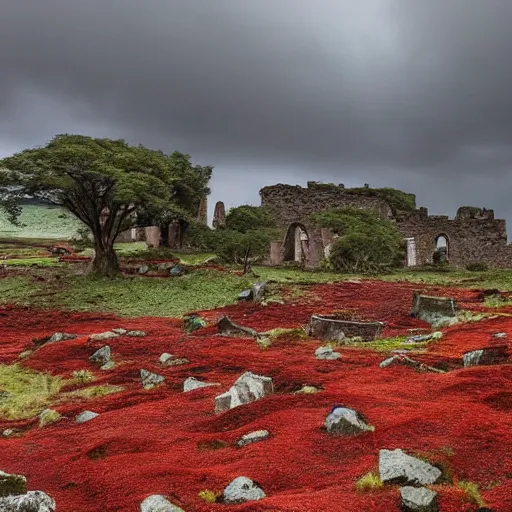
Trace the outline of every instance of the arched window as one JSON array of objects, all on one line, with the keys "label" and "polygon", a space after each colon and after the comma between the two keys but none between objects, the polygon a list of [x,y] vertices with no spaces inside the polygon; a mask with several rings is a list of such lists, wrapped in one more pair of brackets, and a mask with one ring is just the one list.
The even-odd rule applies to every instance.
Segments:
[{"label": "arched window", "polygon": [[289,227],[284,242],[284,261],[290,261],[305,262],[309,257],[309,235],[305,226],[300,223],[292,223]]}]

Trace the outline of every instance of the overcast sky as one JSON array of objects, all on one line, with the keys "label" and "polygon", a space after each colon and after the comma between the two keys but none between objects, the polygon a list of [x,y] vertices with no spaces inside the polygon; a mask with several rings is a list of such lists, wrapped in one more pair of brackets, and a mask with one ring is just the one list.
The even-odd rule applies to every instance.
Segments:
[{"label": "overcast sky", "polygon": [[510,63],[512,52],[512,0],[17,0],[0,0],[0,158],[29,146],[42,145],[56,133],[74,132],[95,136],[120,137],[166,151],[177,150],[191,154],[195,163],[215,165],[210,211],[218,199],[228,207],[243,203],[259,204],[258,188],[275,183],[305,184],[309,179],[350,185],[394,186],[417,194],[418,204],[428,206],[431,213],[453,215],[460,204],[491,207],[512,226],[512,70]]}]

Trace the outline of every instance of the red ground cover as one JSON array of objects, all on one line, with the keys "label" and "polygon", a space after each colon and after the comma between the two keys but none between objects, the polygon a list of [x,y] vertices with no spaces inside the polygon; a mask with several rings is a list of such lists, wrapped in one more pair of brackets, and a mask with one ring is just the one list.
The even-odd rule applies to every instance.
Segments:
[{"label": "red ground cover", "polygon": [[[445,329],[445,337],[418,358],[427,361],[441,358],[460,366],[446,374],[419,373],[407,367],[377,368],[386,355],[359,349],[340,349],[343,357],[336,361],[317,361],[313,355],[319,341],[278,340],[270,350],[261,350],[253,340],[218,337],[211,327],[186,336],[179,320],[158,318],[118,319],[108,315],[72,314],[6,308],[0,309],[0,363],[11,363],[33,340],[60,330],[80,334],[77,339],[44,346],[22,364],[68,377],[73,370],[89,368],[100,378],[95,382],[125,386],[124,392],[87,402],[65,404],[55,407],[66,417],[60,423],[39,429],[32,420],[13,424],[28,431],[20,438],[0,439],[0,469],[27,475],[30,488],[44,490],[56,499],[59,512],[94,512],[137,511],[140,502],[151,493],[166,494],[186,511],[391,512],[399,510],[398,489],[393,487],[371,492],[357,492],[354,482],[368,471],[376,469],[379,449],[401,448],[442,465],[455,483],[463,479],[480,484],[482,497],[495,512],[512,511],[511,365],[503,365],[462,369],[459,360],[465,351],[491,345],[493,332],[504,331],[512,335],[512,319],[505,317]],[[388,337],[426,325],[408,315],[416,284],[371,282],[312,286],[310,294],[283,305],[261,306],[243,303],[205,314],[211,320],[228,313],[233,320],[261,331],[277,327],[297,327],[306,323],[312,312],[352,311],[361,319],[386,321]],[[276,394],[216,416],[213,411],[213,397],[226,389],[246,370],[273,377]],[[221,491],[234,477],[245,475],[260,483],[268,497],[262,501],[233,506],[206,503],[197,496],[202,489]],[[331,437],[320,428],[334,404],[343,404],[361,411],[375,427],[375,432],[351,438]],[[89,334],[120,326],[147,331],[147,338],[120,337],[109,341],[118,368],[110,372],[98,372],[86,359],[104,342],[87,342]],[[437,485],[441,512],[468,512],[478,510],[455,485]],[[166,376],[165,385],[147,392],[140,387],[139,370],[143,367]],[[271,431],[270,440],[237,449],[236,439],[258,428]],[[221,385],[182,394],[183,381],[191,376]],[[163,351],[191,360],[189,365],[161,368],[157,359]],[[453,296],[460,300],[474,301],[478,293],[466,290],[432,289],[428,292]],[[83,425],[74,424],[73,416],[86,409],[100,413],[99,417]],[[316,395],[297,395],[292,393],[306,383],[323,389]],[[14,425],[3,421],[0,430]],[[478,302],[467,302],[478,309]]]}]

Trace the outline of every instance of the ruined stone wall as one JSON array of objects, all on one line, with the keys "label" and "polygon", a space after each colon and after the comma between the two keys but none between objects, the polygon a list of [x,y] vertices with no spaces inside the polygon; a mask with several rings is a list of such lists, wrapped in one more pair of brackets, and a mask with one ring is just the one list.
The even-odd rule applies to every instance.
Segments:
[{"label": "ruined stone wall", "polygon": [[448,241],[448,259],[450,264],[461,267],[473,262],[484,262],[494,267],[512,267],[512,247],[507,244],[507,237],[505,221],[494,218],[494,211],[470,207],[460,207],[454,219],[450,219],[446,216],[429,216],[426,208],[420,208],[413,213],[397,219],[397,227],[405,236],[414,238],[416,243],[416,251],[417,265],[429,264],[433,262],[433,255],[436,249],[436,240],[439,235],[445,235]]},{"label": "ruined stone wall", "polygon": [[300,222],[310,228],[310,215],[329,209],[347,207],[371,210],[383,217],[392,217],[391,209],[386,202],[378,198],[348,194],[343,186],[331,186],[319,187],[313,182],[309,182],[307,188],[296,186],[280,184],[266,187],[260,190],[261,204],[271,212],[281,227],[287,227],[293,222]]}]

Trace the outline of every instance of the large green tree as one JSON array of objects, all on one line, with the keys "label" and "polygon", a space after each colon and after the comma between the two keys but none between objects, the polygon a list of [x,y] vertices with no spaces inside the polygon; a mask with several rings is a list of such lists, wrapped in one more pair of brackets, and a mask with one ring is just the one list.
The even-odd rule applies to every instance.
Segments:
[{"label": "large green tree", "polygon": [[143,146],[131,146],[122,140],[98,139],[85,136],[64,134],[55,136],[45,147],[26,150],[0,161],[0,168],[6,168],[0,175],[0,205],[8,213],[11,220],[15,221],[20,212],[16,200],[28,196],[41,199],[66,208],[89,228],[94,238],[95,252],[93,271],[100,276],[112,276],[119,273],[119,263],[114,248],[114,241],[120,232],[139,223],[137,215],[183,220],[193,217],[196,213],[200,200],[209,193],[208,184],[212,171],[212,167],[191,166],[190,156],[177,152],[170,154],[149,149]]}]

